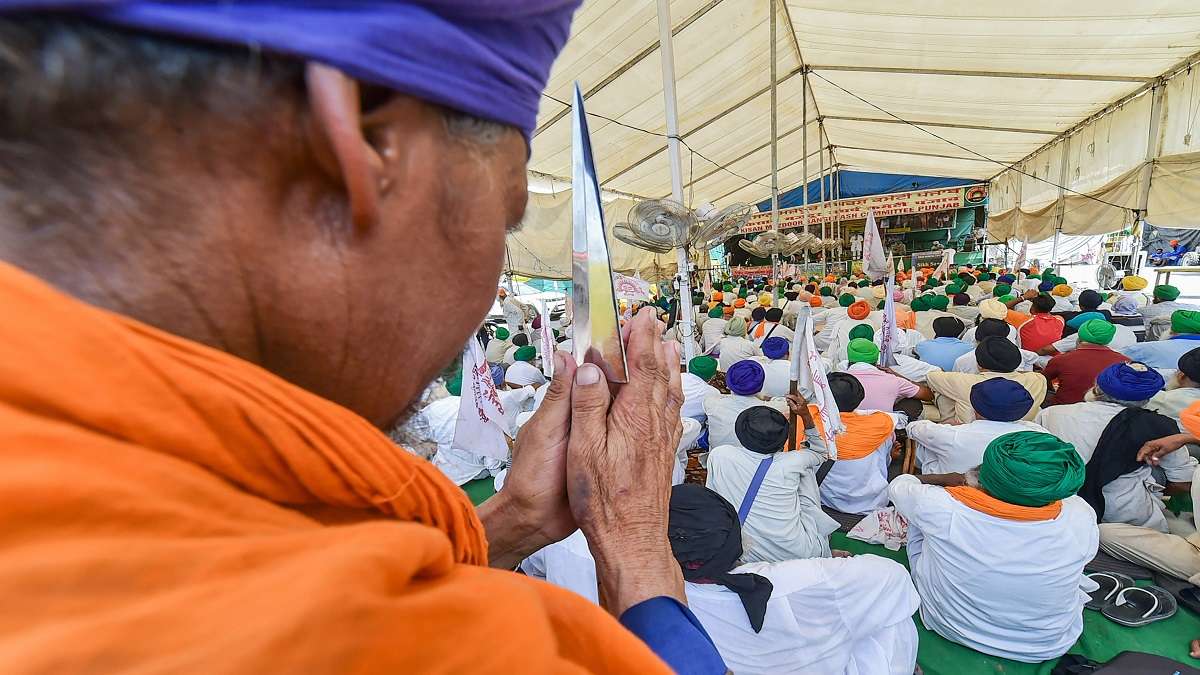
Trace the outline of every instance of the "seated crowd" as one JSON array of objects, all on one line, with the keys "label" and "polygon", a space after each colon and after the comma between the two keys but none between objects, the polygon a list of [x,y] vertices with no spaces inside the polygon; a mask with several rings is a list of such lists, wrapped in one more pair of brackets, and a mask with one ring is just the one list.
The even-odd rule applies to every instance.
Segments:
[{"label": "seated crowd", "polygon": [[[1200,443],[1200,307],[1178,302],[1179,289],[1160,285],[1145,295],[1146,280],[1128,275],[1115,292],[1077,291],[1052,272],[965,269],[944,281],[925,273],[899,279],[892,296],[896,328],[891,342],[883,336],[886,284],[858,278],[788,279],[775,288],[768,280],[733,279],[694,297],[696,326],[693,339],[675,326],[663,335],[668,342],[691,339],[697,356],[681,366],[683,436],[677,454],[669,526],[672,547],[683,572],[689,605],[735,672],[826,672],[912,673],[916,656],[915,612],[929,630],[982,653],[1031,663],[1060,657],[1082,633],[1084,604],[1099,586],[1083,572],[1099,551],[1200,585],[1200,540],[1190,509],[1178,515],[1166,508],[1174,495],[1191,495]],[[536,365],[542,329],[566,341],[572,330],[569,313],[553,328],[515,324],[496,329],[486,351],[515,433],[547,389]],[[846,554],[830,547],[841,515],[866,516],[882,510],[903,516],[910,573],[885,557]],[[521,570],[597,600],[596,568],[584,534],[578,532],[524,560]],[[791,356],[810,330],[843,430],[836,434],[836,455],[827,447],[819,408],[790,390]],[[499,474],[502,487],[503,464],[454,448],[439,421],[458,405],[437,400],[425,409],[438,449],[433,461],[457,482]],[[912,471],[900,471],[902,439],[912,444]],[[704,469],[685,472],[691,450]]]}]

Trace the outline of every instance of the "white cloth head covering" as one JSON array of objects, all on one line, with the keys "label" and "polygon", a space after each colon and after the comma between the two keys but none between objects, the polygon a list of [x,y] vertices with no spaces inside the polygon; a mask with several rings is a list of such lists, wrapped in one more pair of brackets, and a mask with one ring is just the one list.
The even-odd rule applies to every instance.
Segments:
[{"label": "white cloth head covering", "polygon": [[519,361],[509,366],[505,373],[504,380],[506,384],[510,384],[518,386],[529,386],[527,385],[540,386],[546,384],[547,381],[540,369],[527,362]]},{"label": "white cloth head covering", "polygon": [[1007,315],[1008,310],[1006,305],[995,299],[988,299],[979,303],[980,315],[984,318],[1000,319],[1003,320]]}]

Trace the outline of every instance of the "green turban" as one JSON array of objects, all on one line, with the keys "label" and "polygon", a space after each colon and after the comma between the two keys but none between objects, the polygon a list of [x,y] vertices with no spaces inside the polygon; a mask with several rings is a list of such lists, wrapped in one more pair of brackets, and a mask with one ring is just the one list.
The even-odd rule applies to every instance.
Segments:
[{"label": "green turban", "polygon": [[1171,329],[1173,333],[1182,334],[1196,334],[1200,333],[1200,312],[1191,310],[1177,310],[1171,314]]},{"label": "green turban", "polygon": [[931,278],[926,281],[925,288],[935,288],[941,286],[942,282],[938,279],[934,278]]},{"label": "green turban", "polygon": [[1022,431],[999,436],[987,445],[979,472],[980,485],[992,496],[1005,502],[1023,506],[1042,507],[1075,494],[1082,487],[1085,476],[1085,464],[1074,446],[1044,432]]},{"label": "green turban", "polygon": [[1100,345],[1106,345],[1110,343],[1114,336],[1116,331],[1116,326],[1103,319],[1092,319],[1083,323],[1078,330],[1079,341]]},{"label": "green turban", "polygon": [[688,372],[699,377],[706,382],[714,376],[718,367],[718,362],[711,357],[705,356],[697,356],[689,361],[688,368]]},{"label": "green turban", "polygon": [[833,297],[834,294],[833,289],[827,286],[822,286],[819,291],[819,294],[824,297]]},{"label": "green turban", "polygon": [[722,288],[723,293],[724,292],[731,292],[735,289],[732,283],[725,283]]},{"label": "green turban", "polygon": [[1007,284],[997,284],[993,289],[993,296],[996,297],[1007,295],[1011,292],[1011,285]]},{"label": "green turban", "polygon": [[860,288],[864,288],[870,286],[870,281],[863,279],[858,282],[857,286]]},{"label": "green turban", "polygon": [[977,279],[979,282],[992,280],[993,276],[991,273],[984,272],[979,275]]},{"label": "green turban", "polygon": [[930,309],[945,311],[949,305],[949,298],[944,295],[934,295],[929,300]]},{"label": "green turban", "polygon": [[1052,280],[1057,276],[1052,268],[1047,268],[1042,272],[1040,276],[1043,281],[1048,281]]},{"label": "green turban", "polygon": [[495,329],[495,338],[499,340],[508,340],[510,336],[509,330],[503,327]]},{"label": "green turban", "polygon": [[723,309],[721,304],[717,304],[717,305],[711,308],[708,313],[708,318],[716,318],[718,319],[723,317]]},{"label": "green turban", "polygon": [[850,341],[847,350],[849,363],[867,363],[873,365],[877,363],[880,352],[878,347],[873,341],[862,338],[857,338]]},{"label": "green turban", "polygon": [[848,293],[843,293],[838,299],[839,305],[842,307],[849,307],[855,301],[855,297]]},{"label": "green turban", "polygon": [[1156,285],[1153,290],[1153,295],[1155,299],[1167,301],[1174,301],[1180,296],[1180,290],[1176,287],[1172,285]]},{"label": "green turban", "polygon": [[515,361],[523,361],[528,362],[533,360],[536,355],[536,348],[530,345],[526,345],[517,349],[513,357]]},{"label": "green turban", "polygon": [[448,392],[453,396],[461,396],[462,373],[461,369],[455,376],[446,380],[445,385]]},{"label": "green turban", "polygon": [[748,297],[749,293],[747,289],[743,287],[739,290],[738,295],[739,298],[744,299]]},{"label": "green turban", "polygon": [[956,282],[955,284],[947,285],[944,293],[948,296],[952,296],[964,292],[964,287],[959,285]]},{"label": "green turban", "polygon": [[925,311],[929,309],[929,303],[925,296],[921,296],[913,299],[910,305],[911,310],[915,312],[920,311]]},{"label": "green turban", "polygon": [[747,324],[744,318],[736,317],[727,322],[724,332],[725,335],[736,337],[745,337],[747,330]]},{"label": "green turban", "polygon": [[1017,299],[1016,296],[1009,294],[1001,296],[997,299],[1001,302],[1007,304],[1007,303]]},{"label": "green turban", "polygon": [[856,325],[849,331],[848,336],[851,341],[861,338],[872,342],[874,338],[874,330],[872,326],[864,323]]}]

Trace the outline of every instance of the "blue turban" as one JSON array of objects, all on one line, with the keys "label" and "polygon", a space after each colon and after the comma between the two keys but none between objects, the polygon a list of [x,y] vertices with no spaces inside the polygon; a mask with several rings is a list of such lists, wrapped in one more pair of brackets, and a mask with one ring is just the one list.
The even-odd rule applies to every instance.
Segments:
[{"label": "blue turban", "polygon": [[1148,400],[1161,390],[1165,384],[1164,379],[1157,371],[1139,362],[1114,364],[1101,371],[1095,383],[1104,393],[1117,400],[1135,402]]},{"label": "blue turban", "polygon": [[0,0],[0,13],[39,10],[80,12],[102,22],[149,32],[261,49],[327,64],[361,81],[396,90],[443,106],[520,129],[528,141],[535,127],[539,102],[553,62],[569,37],[571,20],[580,0],[489,0],[481,3],[458,0],[342,0],[336,3],[295,0],[242,0],[234,3],[203,0]]},{"label": "blue turban", "polygon": [[995,377],[981,381],[970,388],[970,400],[972,407],[982,418],[993,421],[1010,422],[1023,418],[1034,406],[1033,397],[1025,387],[1016,381],[1001,377]]},{"label": "blue turban", "polygon": [[1084,312],[1077,315],[1070,320],[1066,322],[1066,325],[1072,328],[1077,329],[1084,323],[1090,320],[1096,319],[1103,320],[1107,320],[1104,315],[1098,312]]},{"label": "blue turban", "polygon": [[742,360],[732,365],[726,373],[726,385],[733,394],[746,396],[758,394],[762,389],[765,379],[765,372],[763,368],[758,362],[750,360]]},{"label": "blue turban", "polygon": [[490,374],[495,386],[500,386],[504,384],[505,370],[501,364],[493,364],[490,369]]},{"label": "blue turban", "polygon": [[1037,289],[1041,292],[1048,293],[1052,291],[1055,285],[1053,280],[1048,280],[1040,283]]},{"label": "blue turban", "polygon": [[764,354],[768,359],[781,359],[789,352],[790,346],[788,340],[782,337],[769,337],[763,342],[761,347]]},{"label": "blue turban", "polygon": [[997,283],[1004,284],[1011,284],[1016,281],[1016,277],[1011,274],[1004,274],[997,277]]}]

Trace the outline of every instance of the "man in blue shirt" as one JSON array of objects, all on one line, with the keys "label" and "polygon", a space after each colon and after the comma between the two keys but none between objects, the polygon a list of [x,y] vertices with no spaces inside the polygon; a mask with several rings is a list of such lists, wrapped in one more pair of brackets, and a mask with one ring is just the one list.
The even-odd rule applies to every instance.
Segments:
[{"label": "man in blue shirt", "polygon": [[1137,343],[1120,351],[1132,360],[1142,362],[1154,368],[1175,369],[1181,356],[1200,345],[1200,312],[1189,310],[1177,310],[1171,314],[1171,334],[1165,339],[1156,341]]},{"label": "man in blue shirt", "polygon": [[918,343],[915,348],[918,358],[922,361],[938,367],[947,372],[953,371],[955,360],[974,349],[974,346],[960,339],[964,329],[964,324],[959,318],[947,316],[935,319],[932,324],[935,335],[934,339]]}]

